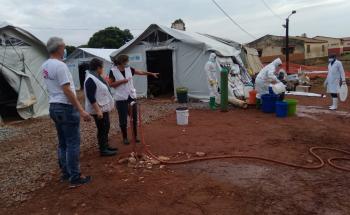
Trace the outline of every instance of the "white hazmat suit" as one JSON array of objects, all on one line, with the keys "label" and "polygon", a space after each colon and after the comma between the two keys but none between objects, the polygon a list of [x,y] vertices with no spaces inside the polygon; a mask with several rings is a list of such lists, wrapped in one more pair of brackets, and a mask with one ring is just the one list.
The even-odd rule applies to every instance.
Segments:
[{"label": "white hazmat suit", "polygon": [[209,61],[206,63],[205,68],[206,74],[207,72],[208,85],[210,93],[210,97],[216,97],[219,95],[218,90],[218,81],[217,74],[219,70],[219,69],[216,62],[216,55],[215,53],[211,53],[209,57]]},{"label": "white hazmat suit", "polygon": [[335,59],[330,59],[330,62],[328,66],[328,73],[327,78],[324,84],[327,88],[327,93],[333,94],[332,97],[333,104],[330,106],[330,110],[336,110],[338,107],[338,97],[333,96],[334,94],[338,94],[342,83],[342,84],[346,84],[345,74],[343,66],[341,62]]},{"label": "white hazmat suit", "polygon": [[269,94],[269,87],[272,82],[276,82],[276,83],[280,82],[276,76],[278,71],[277,70],[282,63],[281,59],[279,58],[277,58],[271,63],[264,67],[259,73],[255,81],[255,88],[257,92],[257,98],[259,98],[260,99],[262,95],[267,94]]}]

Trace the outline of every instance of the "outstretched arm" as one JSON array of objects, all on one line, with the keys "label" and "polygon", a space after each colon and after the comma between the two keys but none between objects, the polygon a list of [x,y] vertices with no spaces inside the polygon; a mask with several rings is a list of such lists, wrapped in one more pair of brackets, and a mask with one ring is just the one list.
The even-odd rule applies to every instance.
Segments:
[{"label": "outstretched arm", "polygon": [[158,78],[159,73],[151,73],[151,72],[136,70],[135,68],[135,74],[138,75],[148,76],[152,76],[156,78]]}]

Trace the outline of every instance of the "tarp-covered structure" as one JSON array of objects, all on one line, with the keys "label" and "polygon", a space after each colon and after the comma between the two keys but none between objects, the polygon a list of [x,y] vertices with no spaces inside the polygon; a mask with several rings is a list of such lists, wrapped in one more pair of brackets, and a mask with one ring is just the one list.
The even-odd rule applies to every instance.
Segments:
[{"label": "tarp-covered structure", "polygon": [[[169,85],[173,85],[173,93],[175,93],[175,89],[179,87],[184,87],[188,88],[188,95],[193,98],[200,99],[208,99],[209,95],[209,90],[207,84],[207,75],[204,70],[204,66],[208,60],[210,53],[215,52],[219,58],[218,61],[221,65],[231,65],[233,62],[238,63],[244,67],[239,47],[235,47],[201,34],[186,31],[182,31],[162,26],[156,24],[152,24],[141,34],[128,43],[123,46],[115,52],[110,55],[112,59],[121,54],[125,54],[129,56],[130,60],[130,65],[140,70],[147,70],[151,72],[156,72],[160,73],[160,82],[165,84],[160,87],[169,89]],[[155,84],[151,77],[135,76],[134,81],[138,96],[146,97],[148,92],[151,88],[150,84]]]},{"label": "tarp-covered structure", "polygon": [[259,73],[263,66],[262,62],[260,60],[259,55],[257,50],[238,43],[232,40],[225,38],[215,36],[207,34],[202,34],[208,37],[216,40],[231,46],[239,50],[241,50],[241,52],[240,56],[245,66],[248,70],[251,75],[255,75],[255,74]]},{"label": "tarp-covered structure", "polygon": [[90,61],[94,58],[97,58],[103,61],[105,73],[108,74],[112,66],[111,58],[110,57],[111,53],[112,53],[118,50],[116,49],[112,49],[92,48],[77,48],[74,52],[69,55],[65,61],[70,70],[72,74],[75,85],[77,89],[81,89],[85,79],[85,73],[89,66],[88,65]]},{"label": "tarp-covered structure", "polygon": [[12,108],[16,110],[21,118],[26,119],[46,115],[48,114],[48,95],[40,68],[43,62],[49,57],[44,43],[30,33],[18,27],[4,23],[0,25],[0,108],[3,114],[7,112],[6,110]]}]

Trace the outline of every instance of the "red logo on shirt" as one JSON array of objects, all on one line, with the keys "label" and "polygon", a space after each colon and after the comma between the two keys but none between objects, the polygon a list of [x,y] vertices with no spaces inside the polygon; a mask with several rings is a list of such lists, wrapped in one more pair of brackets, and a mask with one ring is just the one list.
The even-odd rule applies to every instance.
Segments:
[{"label": "red logo on shirt", "polygon": [[43,69],[43,77],[46,79],[48,79],[49,75],[47,70],[45,69]]}]

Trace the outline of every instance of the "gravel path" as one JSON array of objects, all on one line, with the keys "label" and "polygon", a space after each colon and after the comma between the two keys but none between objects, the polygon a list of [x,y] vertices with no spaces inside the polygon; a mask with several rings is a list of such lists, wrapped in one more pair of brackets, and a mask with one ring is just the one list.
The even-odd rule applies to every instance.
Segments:
[{"label": "gravel path", "polygon": [[[0,205],[9,206],[17,202],[22,202],[28,200],[30,193],[45,186],[48,181],[57,179],[58,168],[56,151],[57,141],[56,131],[53,122],[47,117],[33,119],[25,121],[9,126],[0,128],[0,190],[1,194],[0,199]],[[165,100],[140,100],[143,113],[143,123],[149,123],[160,118],[165,116],[170,112],[174,110],[181,105]],[[87,123],[82,121],[81,126],[81,133],[82,137],[81,148],[82,152],[92,148],[96,150],[96,136],[95,138],[96,129],[93,122]],[[111,116],[112,126],[111,135],[116,134],[120,131],[117,125],[117,115],[114,111]],[[202,109],[208,106],[204,103],[191,103],[186,105],[191,109]]]}]

